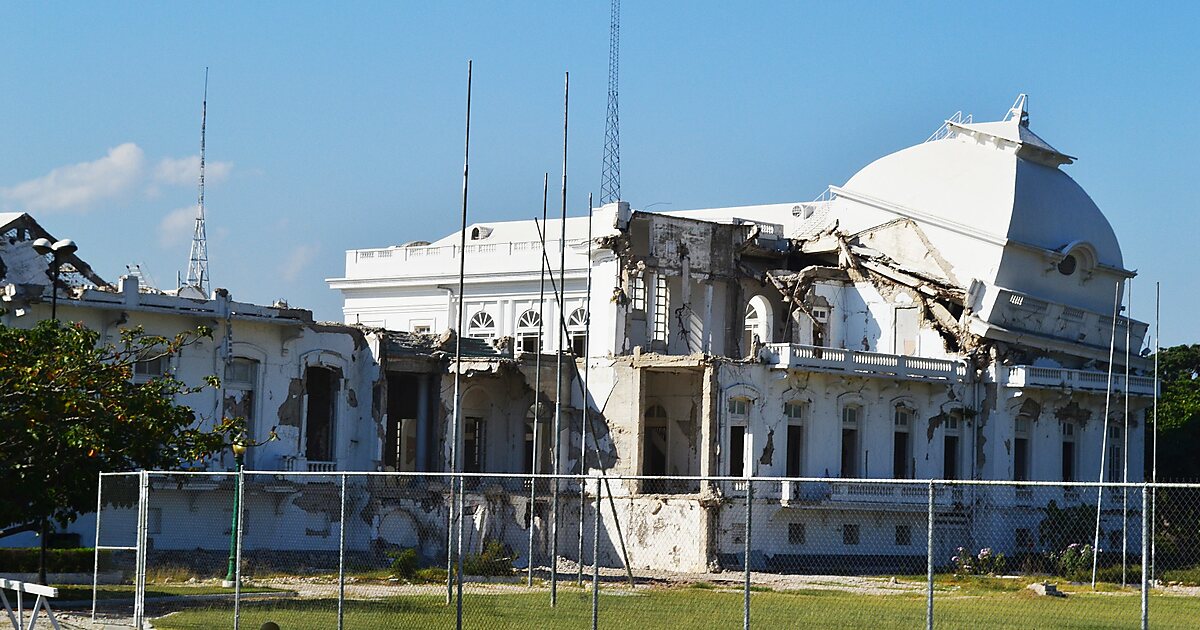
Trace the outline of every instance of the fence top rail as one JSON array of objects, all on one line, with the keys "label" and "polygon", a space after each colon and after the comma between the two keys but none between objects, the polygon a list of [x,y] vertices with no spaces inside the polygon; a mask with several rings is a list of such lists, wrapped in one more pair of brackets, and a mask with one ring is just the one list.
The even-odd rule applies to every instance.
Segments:
[{"label": "fence top rail", "polygon": [[10,590],[38,595],[53,598],[58,597],[59,591],[57,588],[14,580],[0,578],[0,589]]},{"label": "fence top rail", "polygon": [[[344,477],[439,478],[544,480],[583,481],[605,479],[615,481],[668,481],[723,482],[766,484],[786,481],[798,483],[849,485],[874,484],[878,485],[941,486],[961,486],[1043,487],[1064,488],[1189,488],[1200,489],[1200,483],[1160,482],[1035,481],[865,478],[708,476],[597,474],[551,474],[468,472],[343,471],[317,471],[242,470],[244,475],[249,476],[338,478]],[[190,475],[195,476],[232,476],[238,473],[226,471],[145,471],[152,476]]]}]

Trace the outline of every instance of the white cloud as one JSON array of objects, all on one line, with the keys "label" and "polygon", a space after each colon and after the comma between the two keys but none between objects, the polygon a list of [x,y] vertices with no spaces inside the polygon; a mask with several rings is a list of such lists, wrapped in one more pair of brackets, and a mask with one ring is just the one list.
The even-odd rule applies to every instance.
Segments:
[{"label": "white cloud", "polygon": [[33,211],[47,211],[77,209],[85,209],[99,201],[119,196],[137,184],[141,177],[145,160],[143,150],[134,143],[125,143],[109,150],[106,156],[93,161],[74,164],[53,169],[46,175],[6,188],[0,188],[0,196],[24,210]]},{"label": "white cloud", "polygon": [[[198,182],[199,172],[199,154],[178,158],[163,158],[156,165],[154,175],[155,180],[162,183],[174,185],[193,185]],[[206,183],[215,183],[227,178],[233,167],[232,162],[207,161],[205,167]]]},{"label": "white cloud", "polygon": [[294,247],[283,263],[280,270],[280,274],[286,281],[291,282],[295,280],[303,269],[314,259],[319,250],[319,246],[315,244],[301,244]]},{"label": "white cloud", "polygon": [[161,246],[168,247],[185,242],[191,237],[194,229],[194,221],[197,214],[198,206],[192,205],[174,210],[163,217],[158,228],[159,241]]}]

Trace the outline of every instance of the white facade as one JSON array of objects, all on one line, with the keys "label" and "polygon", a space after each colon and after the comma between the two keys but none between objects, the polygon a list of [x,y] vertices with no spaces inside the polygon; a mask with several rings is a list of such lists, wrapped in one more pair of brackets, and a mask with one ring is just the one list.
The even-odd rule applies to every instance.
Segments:
[{"label": "white facade", "polygon": [[[1097,481],[1105,426],[1123,430],[1125,395],[1129,397],[1128,479],[1140,480],[1144,411],[1155,388],[1139,355],[1147,325],[1118,317],[1114,390],[1108,424],[1103,421],[1114,288],[1128,277],[1116,237],[1097,206],[1060,167],[1073,162],[1030,131],[1022,97],[1001,122],[948,122],[930,141],[879,159],[816,202],[658,213],[635,211],[622,202],[595,210],[589,248],[586,217],[567,219],[565,307],[559,311],[547,280],[542,349],[571,349],[559,319],[584,306],[589,257],[592,280],[587,406],[603,423],[586,467],[638,475]],[[476,379],[476,391],[514,402],[492,407],[483,422],[521,423],[535,399],[522,314],[537,310],[542,249],[534,222],[476,223],[468,227],[463,333],[491,340],[527,371],[521,377]],[[328,281],[345,296],[345,320],[421,332],[455,326],[460,232],[431,243],[348,251],[346,276]],[[635,501],[670,495],[708,506],[707,497],[738,493],[737,487],[650,480],[622,488]],[[837,512],[849,505],[869,511],[882,499],[857,493],[852,483],[831,482],[828,495],[802,509],[775,506],[782,519]],[[582,355],[571,383],[560,470],[579,471]],[[696,567],[721,555],[728,539],[719,533],[713,550],[675,560],[678,567]],[[560,223],[550,221],[546,248],[551,272],[558,276]],[[727,531],[720,508],[698,509],[702,532]],[[516,454],[517,432],[505,431],[481,448]],[[528,470],[528,464],[502,455],[485,460],[494,471]],[[1014,514],[1037,514],[1028,497],[1009,495]],[[1123,379],[1126,329],[1133,356],[1129,383]],[[541,387],[542,402],[554,404],[553,379]],[[630,555],[658,552],[635,543]],[[1010,531],[1013,546],[1030,537]],[[959,502],[947,510],[970,510]]]}]

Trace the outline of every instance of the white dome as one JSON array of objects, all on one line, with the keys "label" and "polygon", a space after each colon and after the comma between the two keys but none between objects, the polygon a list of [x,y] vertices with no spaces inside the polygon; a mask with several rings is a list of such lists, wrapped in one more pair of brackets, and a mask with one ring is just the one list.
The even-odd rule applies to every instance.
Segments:
[{"label": "white dome", "polygon": [[947,137],[911,147],[876,160],[853,176],[840,191],[850,198],[865,197],[880,201],[917,220],[937,223],[992,237],[1065,253],[1081,244],[1089,244],[1100,264],[1120,268],[1123,262],[1119,244],[1109,222],[1085,191],[1057,166],[1073,161],[1030,132],[1022,115],[1004,121],[979,124],[950,124]]}]

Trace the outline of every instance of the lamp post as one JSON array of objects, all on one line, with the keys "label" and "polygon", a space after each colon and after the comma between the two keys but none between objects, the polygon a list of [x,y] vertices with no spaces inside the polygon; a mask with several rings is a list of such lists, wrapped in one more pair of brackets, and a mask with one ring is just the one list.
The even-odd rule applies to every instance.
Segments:
[{"label": "lamp post", "polygon": [[32,244],[33,249],[40,255],[50,254],[53,256],[51,265],[53,282],[52,283],[52,320],[57,321],[57,293],[62,257],[72,254],[79,249],[72,239],[62,239],[52,244],[47,238],[38,238]]},{"label": "lamp post", "polygon": [[[53,243],[45,238],[38,238],[31,244],[36,253],[43,256],[51,253],[52,285],[51,289],[52,299],[52,307],[51,318],[57,325],[57,293],[62,257],[74,253],[78,249],[76,244],[71,239],[63,239]],[[43,584],[47,584],[46,569],[46,556],[47,552],[49,527],[47,518],[42,518],[39,535],[40,541],[38,580]]]},{"label": "lamp post", "polygon": [[239,509],[241,474],[247,445],[244,440],[244,436],[239,436],[231,445],[231,450],[234,454],[236,465],[236,471],[233,496],[233,508],[231,520],[230,552],[229,556],[227,576],[223,582],[223,587],[230,588],[235,587],[237,578],[236,571],[236,556],[238,541]]}]

